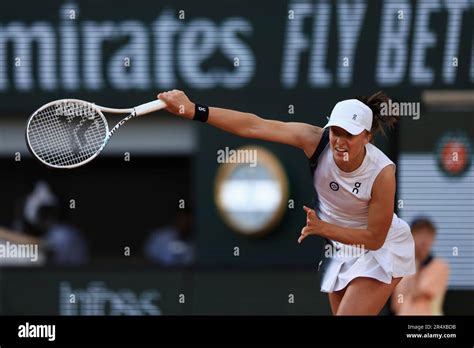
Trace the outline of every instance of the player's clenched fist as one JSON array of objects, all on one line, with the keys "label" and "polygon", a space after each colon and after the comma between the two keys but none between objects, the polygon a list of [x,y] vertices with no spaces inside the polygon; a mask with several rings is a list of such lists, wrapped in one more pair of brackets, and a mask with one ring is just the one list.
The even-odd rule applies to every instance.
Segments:
[{"label": "player's clenched fist", "polygon": [[190,119],[194,118],[195,104],[191,102],[184,92],[179,90],[174,89],[171,91],[163,92],[158,94],[157,98],[161,100],[167,104],[166,110],[176,115],[184,117]]}]

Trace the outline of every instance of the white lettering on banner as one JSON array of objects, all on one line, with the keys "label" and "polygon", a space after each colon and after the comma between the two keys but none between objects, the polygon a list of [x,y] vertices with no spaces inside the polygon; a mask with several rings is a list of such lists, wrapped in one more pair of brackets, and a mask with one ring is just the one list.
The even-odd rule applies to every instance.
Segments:
[{"label": "white lettering on banner", "polygon": [[233,70],[233,72],[225,71],[221,82],[224,87],[235,88],[247,85],[254,76],[256,64],[252,50],[240,40],[238,40],[238,35],[244,35],[248,37],[253,31],[251,24],[247,21],[241,18],[230,18],[232,19],[225,20],[222,25],[222,32],[220,42],[222,51],[227,57],[230,60],[235,57],[239,57],[239,68]]},{"label": "white lettering on banner", "polygon": [[[381,85],[390,86],[401,83],[404,79],[407,67],[408,43],[408,39],[411,20],[411,8],[407,1],[401,1],[394,2],[386,2],[382,12],[381,27],[381,33],[379,41],[379,48],[377,56],[376,69],[376,82]],[[397,11],[402,11],[403,15],[403,19],[398,19]]]},{"label": "white lettering on banner", "polygon": [[105,87],[105,83],[103,78],[102,61],[103,61],[102,46],[104,41],[110,40],[116,37],[118,33],[118,29],[114,23],[109,21],[107,22],[99,23],[88,21],[83,24],[82,30],[84,42],[83,56],[84,76],[85,88],[92,90],[98,90]]},{"label": "white lettering on banner", "polygon": [[452,59],[458,55],[460,38],[460,32],[463,12],[469,9],[469,0],[459,0],[453,1],[449,0],[445,0],[444,4],[448,12],[448,18],[445,49],[444,51],[443,80],[446,84],[452,84],[455,80],[457,68],[453,66]]},{"label": "white lettering on banner", "polygon": [[299,76],[300,60],[301,54],[309,48],[309,40],[303,33],[303,28],[304,20],[312,15],[313,11],[311,2],[297,2],[291,4],[290,8],[294,11],[295,15],[293,19],[288,22],[284,47],[283,61],[281,79],[283,86],[287,88],[293,88],[296,84]]},{"label": "white lettering on banner", "polygon": [[[120,48],[112,57],[108,66],[108,74],[111,86],[116,89],[123,90],[131,88],[144,90],[150,87],[151,75],[149,69],[149,54],[148,50],[150,46],[147,29],[144,24],[138,21],[126,21],[118,24],[118,29],[120,37],[127,36],[131,37],[129,42]],[[124,57],[131,57],[130,71],[124,67],[123,61]]]},{"label": "white lettering on banner", "polygon": [[155,59],[154,64],[155,78],[157,85],[163,88],[173,88],[176,84],[174,49],[174,36],[180,31],[183,26],[182,21],[178,20],[171,10],[167,10],[153,23],[154,45],[155,50],[154,55]]},{"label": "white lettering on banner", "polygon": [[[161,297],[160,293],[155,290],[145,290],[141,292],[137,292],[131,289],[121,289],[117,291],[108,288],[104,282],[100,281],[96,281],[88,283],[86,289],[74,289],[69,282],[60,282],[59,291],[59,315],[162,315],[161,310],[156,303]],[[74,299],[79,299],[71,302],[71,295],[74,295]]]},{"label": "white lettering on banner", "polygon": [[[352,78],[353,73],[355,52],[360,35],[362,24],[364,20],[366,9],[366,3],[359,0],[355,2],[352,6],[346,1],[338,3],[338,29],[341,35],[339,44],[338,73],[338,81],[340,86],[347,86],[353,83]],[[343,68],[340,67],[344,58],[348,58],[348,65]]]},{"label": "white lettering on banner", "polygon": [[[252,51],[241,37],[253,34],[252,24],[244,18],[234,17],[225,20],[219,25],[207,18],[197,18],[185,24],[177,20],[172,11],[167,10],[148,28],[144,22],[136,20],[116,21],[82,21],[76,16],[79,12],[78,4],[66,4],[60,10],[60,24],[56,29],[52,23],[34,22],[30,25],[18,22],[0,23],[0,92],[11,89],[23,92],[33,91],[36,87],[45,91],[82,89],[94,91],[110,87],[117,90],[144,90],[153,87],[171,87],[176,85],[178,75],[188,85],[198,89],[203,89],[215,87],[238,88],[243,87],[252,80],[255,70],[255,59]],[[217,53],[222,53],[233,68],[213,67],[209,69],[203,67],[203,63]],[[10,42],[19,66],[12,71],[13,81],[9,82],[9,71],[12,67],[11,58],[7,53]],[[110,56],[105,54],[104,45],[121,44]],[[33,73],[34,54],[38,55],[38,74]],[[233,61],[239,57],[239,66],[234,68]],[[127,56],[130,64],[122,64]],[[38,49],[33,52],[34,43],[37,43]],[[59,55],[59,66],[56,61],[56,55]]]},{"label": "white lettering on banner", "polygon": [[14,42],[13,49],[13,56],[21,59],[21,67],[15,67],[13,77],[14,88],[20,91],[26,91],[31,90],[35,87],[33,77],[33,56],[32,47],[33,42],[37,42],[38,46],[38,73],[39,87],[47,91],[53,90],[57,87],[56,64],[56,41],[54,29],[52,25],[44,22],[35,22],[29,28],[23,23],[17,22],[13,22],[8,25],[0,28],[0,90],[6,90],[9,86],[7,79],[7,70],[12,64],[7,60],[6,49],[8,40]]},{"label": "white lettering on banner", "polygon": [[[471,10],[474,2],[466,0],[453,2],[449,0],[419,0],[413,3],[407,0],[384,0],[381,7],[380,35],[378,33],[378,45],[375,69],[375,82],[382,86],[393,86],[404,83],[430,86],[436,80],[448,85],[454,84],[459,71],[457,64],[460,49],[461,33],[465,12]],[[367,13],[368,1],[354,1],[340,0],[331,2],[326,0],[294,0],[289,2],[288,7],[294,13],[294,17],[286,22],[286,30],[280,80],[283,87],[289,89],[297,88],[299,79],[306,80],[302,74],[305,70],[304,63],[308,61],[307,76],[308,84],[312,87],[320,88],[334,85],[346,87],[354,84],[355,57],[363,55],[358,63],[365,68],[365,62],[372,52],[362,52],[359,47],[362,39],[362,24],[375,23]],[[432,15],[440,12],[447,13],[448,20],[445,27],[436,29],[436,33],[432,32]],[[336,65],[327,58],[335,54],[330,51],[329,42],[333,37],[337,51]],[[444,45],[444,49],[436,49],[434,55],[444,51],[443,57],[433,59],[432,51],[440,45]],[[333,17],[337,20],[336,34],[331,33]],[[470,62],[471,81],[474,82],[474,62]],[[434,70],[433,64],[442,60],[442,65]],[[439,33],[440,29],[445,31],[445,35]],[[439,39],[437,35],[446,36]],[[464,58],[463,63],[468,64]]]},{"label": "white lettering on banner", "polygon": [[328,44],[329,38],[328,34],[330,27],[331,6],[326,2],[321,2],[316,5],[316,15],[314,18],[313,43],[314,49],[310,55],[309,70],[309,82],[312,87],[322,87],[329,86],[332,82],[332,76],[329,70],[326,66],[327,62],[327,57],[326,53],[328,49]]},{"label": "white lettering on banner", "polygon": [[[71,4],[70,5],[61,9],[60,40],[60,45],[61,49],[60,54],[61,58],[60,61],[60,65],[63,87],[68,90],[75,90],[80,87],[79,64],[79,36],[77,28],[75,24],[77,16],[79,12],[77,5]],[[71,10],[75,15],[71,21]]]},{"label": "white lettering on banner", "polygon": [[434,79],[434,74],[432,68],[426,66],[427,51],[436,45],[437,37],[429,30],[430,14],[441,11],[441,5],[439,0],[421,0],[418,2],[417,13],[417,20],[415,24],[414,40],[414,45],[412,53],[410,75],[412,83],[417,85],[424,84],[432,84]]},{"label": "white lettering on banner", "polygon": [[[180,20],[173,9],[165,9],[149,23],[138,19],[93,21],[81,18],[79,4],[69,1],[60,8],[58,23],[43,21],[24,22],[17,20],[8,22],[0,21],[0,92],[51,92],[61,90],[99,91],[105,88],[124,91],[175,88],[178,83],[197,89],[223,88],[236,89],[248,86],[256,76],[257,60],[263,50],[280,49],[279,37],[265,39],[272,42],[252,48],[246,40],[254,39],[255,29],[251,21],[242,16],[214,19],[203,17],[186,17],[186,21]],[[419,0],[414,2],[406,0],[385,0],[380,5],[380,17],[366,0],[288,0],[288,11],[282,11],[281,21],[284,25],[281,66],[279,72],[272,63],[260,62],[260,70],[273,69],[270,73],[279,77],[282,88],[295,89],[301,84],[314,88],[343,87],[354,86],[355,68],[370,72],[374,69],[375,83],[381,86],[395,86],[403,84],[430,86],[434,83],[453,85],[461,78],[474,82],[474,48],[469,52],[460,47],[471,43],[472,39],[468,30],[461,30],[466,26],[467,12],[472,11],[474,0]],[[366,60],[375,62],[374,68],[367,66]],[[433,20],[443,23],[443,27],[434,26]],[[376,42],[368,44],[366,34]],[[279,52],[266,52],[264,56],[275,55]],[[441,13],[446,21],[439,20]]]}]

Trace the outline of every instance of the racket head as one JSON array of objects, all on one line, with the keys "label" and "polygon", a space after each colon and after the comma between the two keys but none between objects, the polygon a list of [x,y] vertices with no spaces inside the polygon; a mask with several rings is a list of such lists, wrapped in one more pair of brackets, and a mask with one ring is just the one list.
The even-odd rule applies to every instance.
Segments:
[{"label": "racket head", "polygon": [[27,146],[32,155],[45,165],[52,168],[75,168],[87,163],[96,157],[105,146],[109,138],[109,129],[106,119],[101,111],[96,105],[86,101],[75,99],[61,99],[45,104],[33,113],[28,120],[25,135]]}]

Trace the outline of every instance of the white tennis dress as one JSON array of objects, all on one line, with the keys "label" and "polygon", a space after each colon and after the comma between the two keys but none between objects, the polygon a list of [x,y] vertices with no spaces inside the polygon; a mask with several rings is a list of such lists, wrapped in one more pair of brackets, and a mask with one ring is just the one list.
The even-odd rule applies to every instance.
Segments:
[{"label": "white tennis dress", "polygon": [[[350,173],[340,170],[335,163],[329,144],[325,146],[319,156],[313,178],[317,196],[315,207],[320,219],[329,223],[343,227],[358,229],[366,229],[368,224],[368,210],[373,183],[381,170],[387,166],[391,166],[395,169],[395,164],[381,151],[375,146],[369,143],[366,147],[366,154],[360,167]],[[326,254],[321,281],[321,291],[326,292],[338,291],[346,287],[351,280],[357,277],[370,277],[390,285],[393,277],[400,277],[415,274],[415,261],[414,244],[409,225],[394,213],[389,232],[382,247],[377,250],[368,250],[360,246],[351,246],[335,241],[328,241],[324,250]],[[335,246],[330,248],[331,243]]]}]

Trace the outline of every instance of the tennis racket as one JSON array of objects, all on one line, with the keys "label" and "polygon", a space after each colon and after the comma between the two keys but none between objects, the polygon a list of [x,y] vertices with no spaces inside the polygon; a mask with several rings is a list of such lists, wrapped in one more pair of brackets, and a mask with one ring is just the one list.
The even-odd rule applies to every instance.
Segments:
[{"label": "tennis racket", "polygon": [[[86,101],[74,99],[61,99],[45,104],[33,113],[28,120],[26,128],[26,142],[29,150],[35,158],[48,167],[57,168],[75,168],[83,165],[91,161],[103,150],[115,131],[132,118],[143,115],[165,108],[166,104],[160,100],[150,102],[128,109],[117,109],[99,106]],[[109,127],[103,112],[123,114],[129,114],[119,122],[109,131]]]}]

